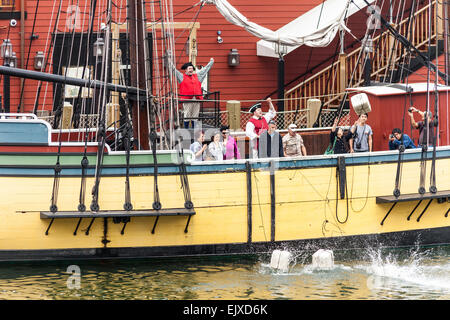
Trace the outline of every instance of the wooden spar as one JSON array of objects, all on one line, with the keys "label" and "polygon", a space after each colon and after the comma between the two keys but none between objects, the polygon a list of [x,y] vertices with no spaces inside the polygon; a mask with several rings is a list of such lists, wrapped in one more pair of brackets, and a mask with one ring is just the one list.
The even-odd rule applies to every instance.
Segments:
[{"label": "wooden spar", "polygon": [[[145,73],[145,54],[144,45],[147,45],[146,36],[144,33],[145,27],[145,22],[142,16],[143,8],[143,4],[141,0],[128,0],[129,44],[130,74],[131,85],[137,88],[145,89],[145,84],[146,80]],[[133,126],[133,134],[138,143],[137,148],[146,150],[150,149],[149,142],[149,133],[148,120],[145,99],[138,99],[138,101],[131,101],[131,110]]]},{"label": "wooden spar", "polygon": [[107,83],[101,81],[75,78],[66,76],[42,72],[22,69],[5,66],[0,66],[0,74],[23,78],[45,81],[56,83],[63,83],[67,85],[79,86],[80,87],[96,88],[100,89],[106,86],[106,90],[121,92],[128,92],[128,94],[136,96],[138,93],[142,100],[146,95],[145,91],[134,87],[127,87],[122,85],[118,85]]}]

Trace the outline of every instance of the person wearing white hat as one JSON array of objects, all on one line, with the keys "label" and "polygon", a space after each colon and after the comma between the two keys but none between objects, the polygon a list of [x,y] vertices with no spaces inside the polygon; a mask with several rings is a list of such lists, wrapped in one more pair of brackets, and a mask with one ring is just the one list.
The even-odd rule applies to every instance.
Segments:
[{"label": "person wearing white hat", "polygon": [[297,133],[293,131],[297,128],[297,125],[293,123],[288,126],[288,133],[283,136],[282,140],[283,144],[283,148],[285,156],[290,157],[302,156],[302,155],[306,157],[307,153],[302,137]]},{"label": "person wearing white hat", "polygon": [[250,148],[251,152],[250,156],[255,159],[258,158],[258,140],[260,136],[263,132],[268,130],[268,122],[276,116],[276,112],[270,97],[266,100],[269,104],[269,111],[264,115],[262,114],[261,103],[258,103],[252,106],[249,111],[254,114],[249,120],[246,125],[246,135],[250,140]]}]

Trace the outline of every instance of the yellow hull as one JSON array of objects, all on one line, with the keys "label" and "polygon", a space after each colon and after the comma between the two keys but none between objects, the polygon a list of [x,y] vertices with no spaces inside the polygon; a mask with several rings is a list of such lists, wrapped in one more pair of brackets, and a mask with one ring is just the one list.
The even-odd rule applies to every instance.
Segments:
[{"label": "yellow hull", "polygon": [[[0,189],[3,200],[0,205],[1,218],[0,231],[0,251],[2,259],[14,259],[16,252],[26,252],[52,250],[62,257],[71,257],[70,250],[83,249],[83,256],[97,257],[100,251],[111,257],[114,252],[123,251],[125,256],[149,256],[170,254],[170,249],[177,248],[176,255],[191,254],[190,248],[195,248],[195,254],[202,251],[198,246],[206,248],[205,253],[238,253],[222,246],[242,244],[237,251],[244,252],[253,244],[266,245],[285,242],[327,240],[432,229],[447,230],[450,225],[448,197],[441,201],[423,201],[407,220],[419,201],[399,202],[385,219],[392,203],[376,203],[376,197],[392,194],[397,167],[397,163],[370,163],[346,166],[347,198],[336,200],[339,195],[335,166],[307,167],[275,170],[273,175],[267,170],[252,169],[250,177],[246,171],[203,172],[189,175],[190,191],[195,213],[191,218],[184,216],[132,217],[125,227],[123,222],[115,223],[112,218],[98,218],[94,220],[87,218],[81,219],[76,236],[74,232],[79,218],[55,219],[49,229],[50,219],[42,219],[40,213],[49,209],[54,177],[2,177]],[[99,202],[101,210],[122,210],[125,197],[125,178],[109,176],[101,179]],[[184,204],[179,175],[161,175],[158,181],[162,208],[181,208]],[[153,176],[130,176],[133,210],[151,209],[153,201]],[[80,182],[80,177],[61,177],[58,194],[58,211],[75,211],[78,205]],[[401,183],[401,194],[417,193],[419,184],[420,160],[403,163],[403,175]],[[450,190],[450,158],[436,160],[436,184],[439,190]],[[87,181],[87,190],[91,190],[94,180],[91,176]],[[249,198],[247,184],[251,179],[251,198]],[[147,248],[146,254],[140,254],[139,248]],[[126,254],[126,248],[132,249],[134,253]],[[430,173],[430,165],[427,165],[427,178]],[[87,191],[87,207],[90,201]]]}]

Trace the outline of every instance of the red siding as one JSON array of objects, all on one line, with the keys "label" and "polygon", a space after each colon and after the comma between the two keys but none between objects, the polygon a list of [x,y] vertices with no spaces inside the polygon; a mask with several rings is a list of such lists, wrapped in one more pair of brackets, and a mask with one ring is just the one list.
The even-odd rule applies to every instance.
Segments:
[{"label": "red siding", "polygon": [[[436,73],[431,70],[429,71],[427,67],[423,67],[408,77],[407,81],[410,83],[414,83],[427,82],[428,77],[433,84],[435,81]],[[432,62],[433,64],[438,66],[438,67],[441,72],[445,73],[445,59],[444,61],[445,55],[443,54],[438,57],[438,63],[436,63],[436,59],[435,58]],[[445,81],[440,77],[438,77],[438,81],[440,85],[445,85]]]},{"label": "red siding", "polygon": [[[210,91],[220,91],[221,100],[257,100],[262,99],[277,88],[277,59],[256,56],[256,44],[260,39],[252,35],[242,28],[231,24],[219,13],[215,6],[207,5],[202,10],[199,16],[200,28],[198,32],[198,54],[197,64],[206,64],[212,56],[216,60],[210,75]],[[323,2],[319,0],[297,1],[293,0],[283,1],[282,5],[277,0],[231,0],[231,4],[251,21],[274,31],[316,6]],[[229,51],[233,48],[238,49],[240,54],[240,65],[236,67],[229,67],[227,61]],[[176,17],[181,21],[190,21],[193,13],[188,13]],[[182,1],[174,1],[181,4],[174,6],[174,13],[187,5]],[[222,32],[223,43],[219,44],[216,39],[218,29]],[[255,102],[242,102],[242,107],[248,107]],[[289,79],[292,75],[288,72],[285,79]],[[289,59],[286,65],[288,71],[290,67]],[[180,65],[186,60],[181,58]],[[225,107],[225,101],[220,106]]]}]

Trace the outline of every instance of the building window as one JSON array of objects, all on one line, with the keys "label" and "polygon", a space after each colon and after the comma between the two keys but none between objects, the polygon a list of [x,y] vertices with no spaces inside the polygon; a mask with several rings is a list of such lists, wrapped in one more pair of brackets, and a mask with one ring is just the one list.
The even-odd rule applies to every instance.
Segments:
[{"label": "building window", "polygon": [[1,0],[0,3],[0,8],[12,8],[14,5],[14,0]]},{"label": "building window", "polygon": [[[20,19],[21,15],[21,11],[20,2],[19,0],[0,0],[0,20]],[[25,19],[27,18],[27,13],[28,12],[24,11]]]}]

